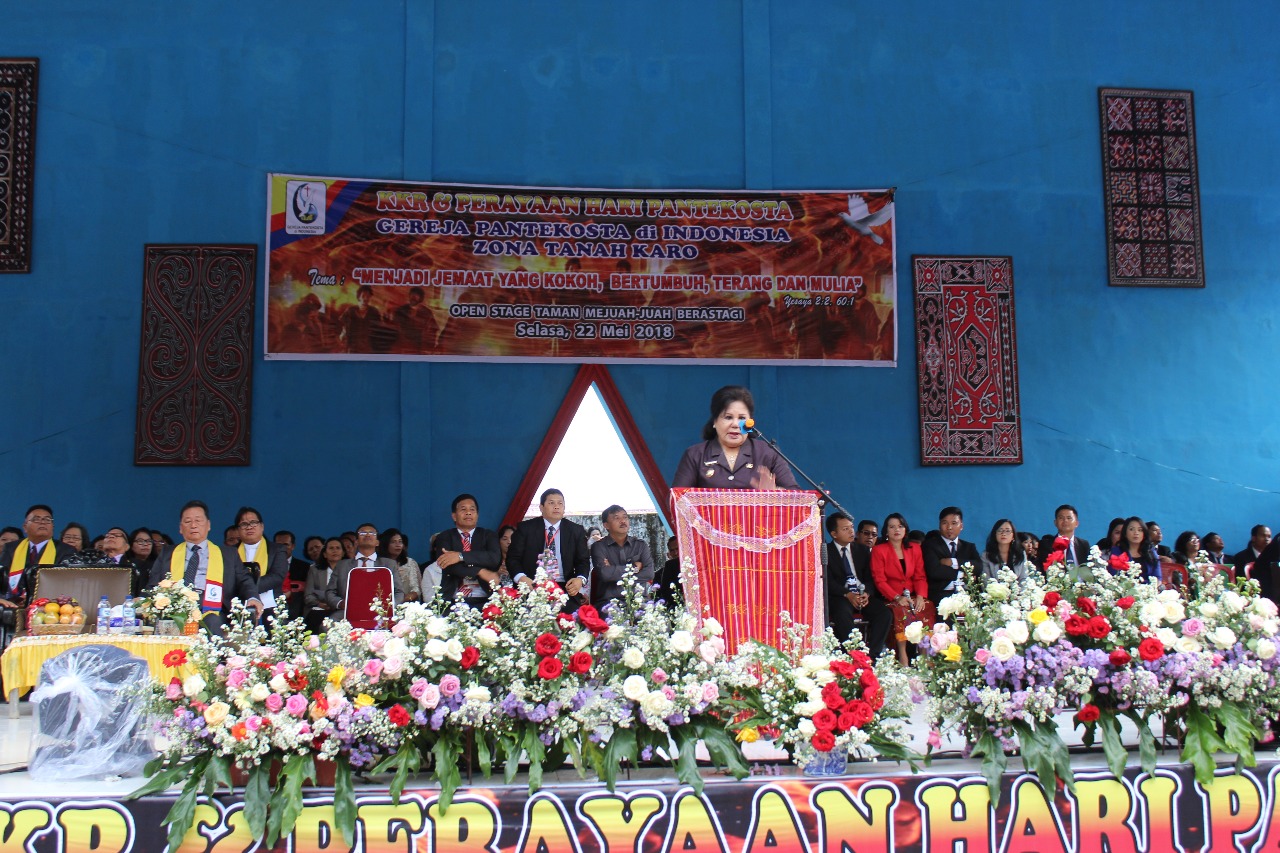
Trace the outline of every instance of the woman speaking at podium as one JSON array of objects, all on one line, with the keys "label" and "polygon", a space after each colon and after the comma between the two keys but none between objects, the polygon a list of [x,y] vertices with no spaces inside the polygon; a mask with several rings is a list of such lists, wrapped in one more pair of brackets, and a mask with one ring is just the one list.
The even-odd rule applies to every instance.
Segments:
[{"label": "woman speaking at podium", "polygon": [[795,489],[797,484],[789,465],[773,448],[763,442],[756,443],[748,434],[750,420],[753,416],[754,402],[751,392],[743,386],[724,386],[714,393],[710,405],[710,417],[703,430],[703,441],[688,448],[679,464],[672,485],[676,487],[731,489]]}]

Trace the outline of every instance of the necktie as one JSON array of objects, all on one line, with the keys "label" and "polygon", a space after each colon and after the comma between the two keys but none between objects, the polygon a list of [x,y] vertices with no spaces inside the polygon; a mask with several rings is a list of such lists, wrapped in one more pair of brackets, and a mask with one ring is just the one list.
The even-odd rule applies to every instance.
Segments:
[{"label": "necktie", "polygon": [[553,524],[552,526],[548,526],[546,536],[546,543],[545,547],[549,549],[553,549],[556,535],[556,528]]},{"label": "necktie", "polygon": [[199,545],[191,545],[189,548],[190,553],[185,572],[185,581],[188,586],[194,586],[199,567]]},{"label": "necktie", "polygon": [[33,566],[37,564],[40,555],[40,551],[33,542],[29,547],[28,565]]},{"label": "necktie", "polygon": [[[957,547],[956,542],[952,541],[950,544],[950,556],[953,561],[957,560]],[[954,562],[953,565],[954,568]]]},{"label": "necktie", "polygon": [[364,568],[368,567],[370,562],[368,557],[364,556],[360,556],[360,567]]},{"label": "necktie", "polygon": [[462,544],[462,552],[467,552],[471,551],[472,545],[472,533],[461,532]]},{"label": "necktie", "polygon": [[847,546],[842,546],[841,551],[842,558],[846,574],[846,578],[854,578],[854,572],[849,555]]}]

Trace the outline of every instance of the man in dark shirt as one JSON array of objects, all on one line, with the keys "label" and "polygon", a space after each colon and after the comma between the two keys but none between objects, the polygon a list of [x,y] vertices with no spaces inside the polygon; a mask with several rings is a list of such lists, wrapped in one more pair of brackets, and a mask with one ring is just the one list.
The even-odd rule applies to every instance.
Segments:
[{"label": "man in dark shirt", "polygon": [[655,572],[654,562],[647,543],[629,536],[629,516],[625,509],[618,505],[612,505],[604,510],[601,516],[607,535],[593,544],[590,549],[591,562],[593,567],[590,580],[590,603],[598,609],[622,596],[622,580],[628,571],[634,571],[639,582],[647,586],[653,583]]}]

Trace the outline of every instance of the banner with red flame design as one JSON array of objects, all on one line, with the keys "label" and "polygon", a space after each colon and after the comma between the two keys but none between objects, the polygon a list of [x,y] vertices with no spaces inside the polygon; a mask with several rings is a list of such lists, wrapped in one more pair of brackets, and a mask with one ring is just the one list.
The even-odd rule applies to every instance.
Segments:
[{"label": "banner with red flame design", "polygon": [[393,182],[271,174],[268,178],[268,228],[266,357],[300,359],[406,359],[632,362],[659,358],[679,364],[720,360],[749,363],[894,366],[896,359],[896,279],[893,191],[600,190]]}]

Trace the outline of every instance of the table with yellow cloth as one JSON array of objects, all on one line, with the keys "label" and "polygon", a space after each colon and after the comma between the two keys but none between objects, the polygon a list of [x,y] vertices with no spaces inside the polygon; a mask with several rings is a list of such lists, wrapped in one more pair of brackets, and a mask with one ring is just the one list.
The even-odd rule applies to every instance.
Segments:
[{"label": "table with yellow cloth", "polygon": [[166,683],[175,675],[181,678],[196,671],[190,662],[175,668],[164,663],[165,656],[176,649],[189,649],[199,638],[185,635],[173,636],[135,636],[83,634],[67,635],[28,636],[15,638],[0,657],[0,672],[9,701],[9,717],[18,717],[18,698],[37,684],[42,664],[69,649],[94,644],[108,645],[123,649],[146,661],[153,678]]}]

